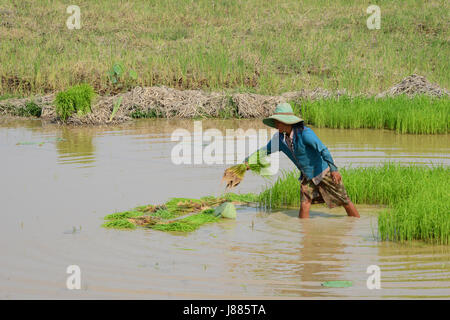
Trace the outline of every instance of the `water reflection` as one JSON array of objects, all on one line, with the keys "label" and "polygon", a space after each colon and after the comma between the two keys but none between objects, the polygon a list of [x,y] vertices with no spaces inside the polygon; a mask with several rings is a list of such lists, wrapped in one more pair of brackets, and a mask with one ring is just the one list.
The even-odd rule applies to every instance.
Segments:
[{"label": "water reflection", "polygon": [[[122,137],[112,142],[115,148],[121,148],[127,145],[135,145],[142,143],[155,146],[159,143],[162,147],[160,157],[171,158],[171,148],[176,144],[170,141],[171,134],[177,129],[186,129],[193,134],[194,128],[194,121],[189,119],[145,119],[115,126],[81,127],[67,127],[44,123],[38,120],[6,119],[0,119],[0,128],[26,128],[34,134],[49,137],[60,137],[65,140],[57,143],[57,151],[59,155],[59,164],[76,163],[93,166],[97,152],[95,142],[108,136],[118,136]],[[341,129],[313,128],[317,135],[331,151],[334,158],[339,166],[361,166],[373,165],[386,161],[397,161],[405,163],[438,164],[450,165],[449,151],[450,147],[450,140],[447,135],[425,135],[397,134],[393,131],[385,130],[359,129],[355,130]],[[269,129],[259,120],[250,119],[214,120],[208,119],[201,122],[203,132],[209,129],[218,129],[225,139],[228,130]],[[142,151],[142,147],[133,151]],[[227,144],[222,140],[224,148]],[[203,147],[210,143],[204,142]],[[126,153],[133,158],[132,154]],[[228,154],[226,149],[224,155]]]},{"label": "water reflection", "polygon": [[[56,149],[59,155],[58,160],[58,164],[72,164],[74,163],[87,165],[95,162],[95,154],[96,148],[94,142],[94,137],[96,134],[96,130],[89,128],[68,128],[64,127],[60,129],[61,139],[56,140]],[[82,166],[85,167],[92,167],[90,166]]]},{"label": "water reflection", "polygon": [[[344,257],[345,251],[349,244],[344,242],[352,233],[354,224],[351,218],[321,211],[311,211],[311,217],[307,220],[300,220],[297,218],[298,214],[298,210],[289,211],[289,215],[297,219],[294,223],[295,227],[299,230],[301,237],[293,257],[297,262],[290,271],[293,283],[298,283],[297,288],[281,288],[276,291],[282,295],[295,295],[305,297],[312,297],[329,296],[328,290],[319,286],[325,281],[344,280],[352,280],[342,278],[344,266],[348,263]],[[335,292],[332,296],[336,296]]]}]

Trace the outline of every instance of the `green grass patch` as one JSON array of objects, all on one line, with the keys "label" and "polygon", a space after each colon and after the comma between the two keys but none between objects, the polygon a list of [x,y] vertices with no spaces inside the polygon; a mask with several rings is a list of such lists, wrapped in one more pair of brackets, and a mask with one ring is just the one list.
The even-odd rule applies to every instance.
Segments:
[{"label": "green grass patch", "polygon": [[22,96],[20,95],[8,93],[1,95],[0,96],[0,101],[14,98],[22,98]]},{"label": "green grass patch", "polygon": [[55,101],[55,110],[58,116],[65,122],[71,115],[75,113],[81,116],[86,114],[92,111],[91,106],[92,100],[95,94],[93,88],[88,84],[80,84],[82,85],[77,85],[70,88],[65,91],[62,91],[57,94]]},{"label": "green grass patch", "polygon": [[[382,20],[381,30],[368,30],[366,24],[368,2],[352,0],[320,1],[314,0],[286,0],[282,3],[256,0],[240,1],[235,0],[221,1],[202,0],[194,1],[171,0],[161,1],[131,1],[125,6],[118,0],[80,1],[82,29],[76,31],[76,39],[65,26],[67,1],[16,1],[0,0],[2,10],[0,29],[2,48],[0,55],[0,94],[42,93],[62,90],[76,83],[88,82],[99,92],[107,92],[132,86],[164,85],[184,89],[228,89],[272,95],[284,92],[321,87],[330,90],[346,88],[351,93],[377,93],[387,89],[407,76],[416,73],[445,88],[450,88],[450,66],[448,38],[450,3],[443,0],[420,1],[416,0],[380,1]],[[59,21],[62,26],[56,27],[54,21]],[[134,69],[139,75],[129,74]],[[118,61],[122,66],[119,70],[116,65]]]},{"label": "green grass patch", "polygon": [[17,111],[17,115],[19,116],[28,117],[40,117],[42,112],[42,108],[40,107],[35,103],[31,101],[30,101],[23,107],[18,109]]},{"label": "green grass patch", "polygon": [[[377,167],[355,168],[344,168],[340,169],[348,195],[355,204],[368,204],[387,205],[388,209],[381,212],[378,218],[378,231],[382,240],[400,241],[421,240],[435,244],[450,244],[450,195],[448,187],[450,183],[450,168],[442,166],[427,167],[414,165],[404,166],[392,163],[387,163]],[[299,175],[298,171],[284,172],[282,177],[260,194],[259,203],[262,207],[287,207],[300,205],[300,185],[298,179]]]},{"label": "green grass patch", "polygon": [[373,98],[359,97],[351,98],[347,96],[336,98],[325,99],[308,102],[301,106],[301,113],[306,122],[318,127],[339,128],[364,128],[387,129],[394,130],[399,133],[426,134],[441,134],[449,132],[450,109],[450,99],[446,98],[436,98],[423,95],[412,98],[403,95],[395,97],[379,98],[380,99]]},{"label": "green grass patch", "polygon": [[42,108],[32,101],[28,101],[24,106],[18,107],[9,104],[0,106],[0,112],[3,112],[13,116],[28,117],[40,117],[42,112]]}]

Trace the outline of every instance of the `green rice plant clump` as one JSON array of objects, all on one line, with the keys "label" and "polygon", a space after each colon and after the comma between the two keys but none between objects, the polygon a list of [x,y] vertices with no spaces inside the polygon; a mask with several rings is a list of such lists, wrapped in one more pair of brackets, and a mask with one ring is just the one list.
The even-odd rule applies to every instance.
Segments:
[{"label": "green rice plant clump", "polygon": [[353,129],[360,128],[391,129],[399,133],[426,134],[445,134],[449,132],[450,109],[450,99],[445,97],[439,98],[422,95],[418,95],[413,98],[403,95],[395,97],[377,98],[358,97],[352,98],[348,96],[344,96],[337,98],[317,100],[311,102],[307,102],[301,106],[301,113],[306,122],[318,127],[339,128],[349,128]]},{"label": "green rice plant clump", "polygon": [[86,114],[92,111],[91,106],[92,100],[95,94],[93,89],[90,85],[86,84],[80,84],[72,87],[64,91],[58,93],[55,100],[55,108],[57,115],[65,122],[74,112],[81,116]]},{"label": "green rice plant clump", "polygon": [[380,234],[384,240],[391,240],[406,241],[415,239],[424,240],[430,243],[448,245],[450,242],[450,198],[448,192],[439,187],[436,192],[418,193],[414,196],[410,196],[394,205],[391,211],[386,210],[381,213],[378,220]]},{"label": "green rice plant clump", "polygon": [[265,208],[287,207],[296,206],[300,206],[300,184],[298,179],[300,175],[299,171],[296,170],[292,171],[282,171],[281,177],[274,182],[270,187],[266,187],[264,191],[260,193],[258,199],[259,205]]},{"label": "green rice plant clump", "polygon": [[382,166],[378,167],[342,168],[339,172],[342,174],[347,192],[351,197],[352,201],[357,204],[374,204],[389,205],[397,203],[403,199],[408,194],[417,190],[418,182],[424,181],[430,173],[430,169],[426,167],[422,167],[413,165],[407,166],[402,166],[398,164],[391,163],[387,163]]},{"label": "green rice plant clump", "polygon": [[[369,204],[384,205],[388,207],[378,216],[378,229],[381,239],[397,241],[422,240],[431,243],[442,244],[450,244],[450,194],[448,186],[450,185],[450,167],[438,166],[429,167],[414,165],[403,166],[395,163],[386,163],[379,167],[345,168],[340,169],[347,192],[351,200],[356,204]],[[259,196],[259,205],[263,207],[287,207],[300,205],[300,184],[297,170],[283,174],[272,186],[266,188]]]}]

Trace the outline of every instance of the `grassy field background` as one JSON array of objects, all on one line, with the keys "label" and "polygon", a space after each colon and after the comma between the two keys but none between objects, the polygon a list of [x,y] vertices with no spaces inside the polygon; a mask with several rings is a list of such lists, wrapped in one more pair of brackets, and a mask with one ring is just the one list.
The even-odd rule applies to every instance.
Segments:
[{"label": "grassy field background", "polygon": [[[88,82],[100,93],[105,94],[119,90],[111,85],[106,74],[116,62],[122,63],[126,71],[135,70],[138,78],[125,77],[122,81],[121,91],[134,86],[166,85],[177,88],[197,88],[274,94],[306,88],[347,89],[349,93],[377,93],[386,89],[412,73],[417,73],[444,87],[449,87],[450,25],[450,3],[444,0],[418,1],[414,0],[394,1],[380,0],[375,3],[381,8],[381,30],[370,30],[366,27],[368,1],[330,0],[288,0],[271,2],[260,0],[204,0],[126,1],[110,0],[65,2],[45,0],[35,1],[0,0],[0,95],[9,96],[53,92],[81,82]],[[70,30],[65,26],[68,15],[65,10],[70,3],[81,7],[81,30]]]}]

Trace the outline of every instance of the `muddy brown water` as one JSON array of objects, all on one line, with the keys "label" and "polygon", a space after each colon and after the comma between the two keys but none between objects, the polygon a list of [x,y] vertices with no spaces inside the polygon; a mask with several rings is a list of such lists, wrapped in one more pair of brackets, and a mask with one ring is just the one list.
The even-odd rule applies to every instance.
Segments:
[{"label": "muddy brown water", "polygon": [[[297,209],[266,211],[253,207],[238,207],[238,219],[203,226],[195,232],[188,234],[167,233],[141,229],[130,231],[107,230],[101,227],[103,217],[109,213],[130,209],[138,205],[163,203],[171,197],[197,197],[222,194],[224,188],[219,182],[226,165],[174,165],[170,160],[172,147],[177,143],[170,140],[171,133],[178,127],[193,131],[193,122],[178,120],[144,120],[121,126],[100,128],[66,128],[43,124],[38,120],[20,120],[2,119],[0,123],[0,195],[1,199],[0,250],[0,299],[39,298],[77,299],[81,298],[212,299],[220,298],[247,299],[348,298],[450,298],[450,251],[448,246],[430,246],[419,242],[407,244],[380,242],[376,239],[377,207],[359,206],[361,219],[348,218],[341,208],[329,210],[320,205],[313,207],[310,220],[299,221]],[[450,164],[450,145],[448,135],[399,135],[389,131],[314,129],[317,134],[330,150],[338,166],[350,165],[359,166],[375,165],[386,160],[427,164],[435,163]],[[264,128],[259,121],[245,120],[203,120],[203,129],[212,128]],[[81,290],[66,289],[66,267],[77,264],[81,269]],[[235,192],[259,192],[265,183],[261,178],[248,174]],[[370,264],[381,268],[381,289],[368,290],[366,283]],[[349,280],[354,284],[348,288],[328,288],[321,285],[324,281]],[[292,169],[293,165],[282,155],[281,168]]]}]

